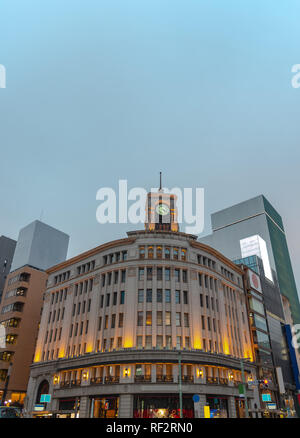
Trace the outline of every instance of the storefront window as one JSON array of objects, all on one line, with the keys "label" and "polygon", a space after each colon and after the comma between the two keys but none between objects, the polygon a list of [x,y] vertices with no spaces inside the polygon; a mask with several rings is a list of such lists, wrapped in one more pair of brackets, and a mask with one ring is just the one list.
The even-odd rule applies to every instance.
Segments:
[{"label": "storefront window", "polygon": [[[161,395],[155,395],[151,396],[135,396],[134,401],[134,407],[133,418],[180,418],[179,400],[179,396]],[[191,396],[183,396],[183,410],[182,414],[183,418],[194,418],[194,403]]]},{"label": "storefront window", "polygon": [[102,398],[98,397],[96,397],[91,399],[91,417],[94,418],[117,418],[118,416],[119,401],[119,397],[106,397]]},{"label": "storefront window", "polygon": [[207,404],[209,405],[210,409],[210,414],[211,418],[227,418],[229,417],[228,412],[228,403],[227,398],[216,397],[212,396],[213,397],[207,397]]}]

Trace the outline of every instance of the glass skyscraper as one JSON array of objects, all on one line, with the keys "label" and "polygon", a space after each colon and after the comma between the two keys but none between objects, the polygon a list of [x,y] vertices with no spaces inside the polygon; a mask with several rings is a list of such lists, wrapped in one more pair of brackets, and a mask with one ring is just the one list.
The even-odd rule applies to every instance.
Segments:
[{"label": "glass skyscraper", "polygon": [[[300,308],[298,295],[289,253],[285,232],[282,219],[280,215],[263,195],[261,195],[215,213],[211,215],[212,223],[212,234],[200,239],[200,241],[209,245],[218,250],[232,260],[237,260],[245,257],[245,240],[249,239],[249,247],[248,256],[257,255],[262,258],[264,265],[270,265],[271,270],[276,272],[281,294],[289,300],[292,318],[294,324],[300,324]],[[265,243],[267,250],[265,254],[259,254],[256,248],[252,248],[251,254],[251,239],[260,237],[259,241]]]}]

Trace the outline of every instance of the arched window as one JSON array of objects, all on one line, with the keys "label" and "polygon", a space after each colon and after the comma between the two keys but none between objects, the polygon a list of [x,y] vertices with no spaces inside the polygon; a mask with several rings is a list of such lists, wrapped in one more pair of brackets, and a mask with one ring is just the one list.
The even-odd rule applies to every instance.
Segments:
[{"label": "arched window", "polygon": [[154,253],[153,246],[149,246],[148,249],[148,257],[149,259],[153,259]]},{"label": "arched window", "polygon": [[40,384],[38,390],[36,400],[36,404],[39,404],[40,402],[41,394],[49,394],[49,384],[47,380],[43,380]]},{"label": "arched window", "polygon": [[162,257],[162,248],[161,246],[157,246],[156,251],[156,257],[159,259],[163,258]]},{"label": "arched window", "polygon": [[140,259],[144,259],[145,257],[145,250],[144,246],[143,246],[139,248],[139,257]]}]

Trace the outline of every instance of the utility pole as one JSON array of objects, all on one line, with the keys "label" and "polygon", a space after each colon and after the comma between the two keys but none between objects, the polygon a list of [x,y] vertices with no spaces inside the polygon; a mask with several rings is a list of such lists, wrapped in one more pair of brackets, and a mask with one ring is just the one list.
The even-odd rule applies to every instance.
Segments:
[{"label": "utility pole", "polygon": [[181,361],[181,351],[179,351],[178,365],[179,369],[179,373],[178,377],[179,381],[179,398],[180,414],[180,418],[183,418],[182,411],[182,378]]},{"label": "utility pole", "polygon": [[240,361],[241,366],[242,382],[244,395],[245,407],[245,417],[248,418],[249,418],[248,403],[247,399],[246,386],[244,370],[244,368],[243,357]]}]

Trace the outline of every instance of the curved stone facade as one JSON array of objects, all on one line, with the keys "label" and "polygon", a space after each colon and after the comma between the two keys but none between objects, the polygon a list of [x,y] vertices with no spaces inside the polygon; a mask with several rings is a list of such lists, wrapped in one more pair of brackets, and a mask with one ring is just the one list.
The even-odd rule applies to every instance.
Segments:
[{"label": "curved stone facade", "polygon": [[[50,269],[34,361],[28,388],[27,412],[33,413],[39,384],[44,379],[49,381],[52,400],[46,407],[47,412],[62,415],[107,417],[178,416],[179,381],[181,376],[183,399],[183,413],[187,416],[203,416],[203,404],[208,403],[215,415],[235,417],[238,413],[240,404],[238,385],[242,380],[240,359],[244,359],[246,380],[255,379],[255,367],[251,362],[253,355],[250,338],[242,271],[235,265],[215,250],[196,241],[196,237],[178,232],[138,231],[128,233],[128,238],[103,245]],[[199,393],[200,402],[194,403],[191,397]],[[250,403],[254,396],[252,389],[247,390]]]}]

